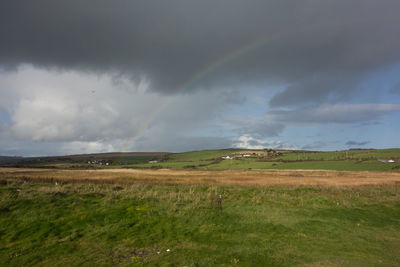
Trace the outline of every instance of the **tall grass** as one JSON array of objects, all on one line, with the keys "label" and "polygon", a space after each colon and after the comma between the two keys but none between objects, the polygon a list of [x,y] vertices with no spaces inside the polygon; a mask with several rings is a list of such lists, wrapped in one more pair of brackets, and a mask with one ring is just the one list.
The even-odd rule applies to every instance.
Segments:
[{"label": "tall grass", "polygon": [[[112,265],[163,266],[318,266],[324,265],[357,266],[397,266],[400,261],[400,192],[398,187],[385,188],[363,187],[298,187],[182,186],[104,184],[47,184],[17,181],[13,179],[3,179],[0,185],[0,260],[4,266],[40,265],[51,266],[82,266]],[[221,207],[211,204],[220,194],[223,200]]]}]

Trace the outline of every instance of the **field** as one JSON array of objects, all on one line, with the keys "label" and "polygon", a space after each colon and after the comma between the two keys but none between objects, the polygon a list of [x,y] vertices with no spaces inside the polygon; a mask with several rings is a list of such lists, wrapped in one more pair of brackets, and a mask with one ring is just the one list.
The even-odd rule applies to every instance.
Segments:
[{"label": "field", "polygon": [[[259,156],[255,155],[239,158],[234,155],[242,150],[221,150],[197,151],[170,155],[166,160],[156,163],[143,163],[130,165],[129,167],[136,168],[159,168],[180,169],[185,168],[207,170],[221,170],[234,169],[238,170],[259,169],[308,169],[313,170],[318,169],[327,170],[350,171],[396,171],[400,170],[400,162],[394,163],[384,163],[379,161],[379,159],[384,159],[400,158],[400,149],[388,149],[372,150],[354,150],[330,152],[292,151],[274,151],[266,152],[262,150],[253,150],[252,152],[263,154]],[[221,160],[221,156],[230,156],[235,157],[232,159]]]},{"label": "field", "polygon": [[[0,165],[7,166],[37,168],[78,169],[116,169],[121,168],[150,169],[187,169],[210,170],[266,170],[308,169],[313,170],[317,169],[326,170],[349,171],[400,171],[400,149],[384,149],[352,150],[328,152],[299,151],[291,150],[251,150],[246,157],[239,157],[238,153],[245,153],[245,150],[237,149],[224,149],[222,150],[210,150],[196,151],[181,153],[110,153],[37,158],[18,158],[0,159]],[[395,159],[398,162],[388,163],[381,161]],[[222,159],[227,156],[231,159]]]},{"label": "field", "polygon": [[87,170],[71,170],[41,169],[35,168],[31,169],[17,168],[0,168],[0,177],[24,182],[70,184],[105,184],[128,185],[146,184],[153,185],[190,185],[223,186],[237,185],[244,186],[384,186],[395,187],[400,185],[400,172],[358,172],[315,170],[250,170],[245,171],[241,170],[209,171],[191,170],[171,170],[161,169],[157,170],[137,169],[109,169]]},{"label": "field", "polygon": [[33,265],[44,266],[229,266],[400,266],[400,162],[386,162],[400,158],[400,149],[358,150],[327,152],[224,149],[197,151],[182,153],[114,153],[38,158],[2,158],[2,164],[9,167],[0,168],[0,260],[4,265],[15,266]]},{"label": "field", "polygon": [[286,170],[249,171],[237,170],[229,171],[108,169],[92,170],[68,170],[48,169],[0,168],[0,261],[7,266],[39,265],[52,266],[221,266],[400,266],[400,172],[365,172]]}]

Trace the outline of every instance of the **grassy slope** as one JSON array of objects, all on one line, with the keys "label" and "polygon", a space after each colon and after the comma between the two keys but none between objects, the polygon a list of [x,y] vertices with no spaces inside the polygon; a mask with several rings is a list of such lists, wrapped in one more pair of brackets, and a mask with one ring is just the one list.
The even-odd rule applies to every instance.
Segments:
[{"label": "grassy slope", "polygon": [[195,151],[180,153],[170,154],[165,162],[160,162],[152,164],[145,163],[140,164],[130,165],[130,167],[161,167],[166,168],[179,169],[184,168],[189,166],[202,167],[206,167],[201,165],[209,165],[213,163],[215,159],[219,159],[223,156],[229,155],[235,152],[240,151],[239,149],[224,149],[222,150],[209,150]]},{"label": "grassy slope", "polygon": [[286,153],[276,158],[261,160],[257,158],[248,158],[229,160],[223,160],[214,164],[214,160],[230,154],[238,150],[216,150],[198,151],[174,154],[170,155],[167,161],[153,164],[143,163],[142,164],[130,165],[130,167],[158,167],[175,169],[179,169],[190,166],[194,166],[200,169],[214,169],[218,170],[229,169],[315,169],[338,170],[361,171],[392,171],[399,167],[400,163],[382,163],[376,159],[381,159],[400,158],[400,149],[383,149],[379,150],[357,150],[333,152],[307,152],[297,151]]},{"label": "grassy slope", "polygon": [[[223,150],[208,150],[179,153],[170,154],[166,156],[130,156],[107,158],[96,157],[97,160],[102,160],[105,162],[111,162],[109,166],[97,164],[87,164],[87,161],[92,160],[90,156],[78,158],[62,158],[58,160],[53,158],[49,161],[44,160],[39,162],[24,165],[28,167],[73,168],[159,168],[182,169],[186,168],[209,169],[223,170],[224,169],[319,169],[334,170],[365,171],[396,171],[400,170],[400,163],[383,163],[378,161],[378,159],[400,158],[400,149],[360,150],[356,150],[332,152],[287,151],[283,151],[282,155],[268,158],[260,158],[256,157],[228,160],[222,160],[221,157],[233,154],[240,149],[225,149]],[[151,160],[157,160],[157,163],[147,163]]]},{"label": "grassy slope", "polygon": [[395,167],[400,165],[399,163],[393,164],[388,164],[382,163],[378,161],[363,161],[361,162],[353,160],[343,161],[310,161],[288,162],[266,162],[250,160],[234,160],[231,162],[230,160],[226,160],[216,165],[211,165],[203,168],[219,170],[228,169],[317,169],[330,170],[353,171],[391,171]]},{"label": "grassy slope", "polygon": [[375,150],[355,150],[332,152],[302,152],[290,153],[286,154],[281,157],[284,160],[345,160],[346,158],[357,159],[384,159],[400,157],[400,149],[379,149]]},{"label": "grassy slope", "polygon": [[[19,184],[9,181],[0,185],[0,261],[5,265],[45,265],[49,266],[134,264],[140,266],[267,266],[320,265],[336,266],[394,266],[400,263],[400,224],[399,188],[326,188],[242,187],[158,186],[65,185],[59,186],[49,185]],[[216,194],[223,194],[223,210],[211,208],[210,201]]]}]

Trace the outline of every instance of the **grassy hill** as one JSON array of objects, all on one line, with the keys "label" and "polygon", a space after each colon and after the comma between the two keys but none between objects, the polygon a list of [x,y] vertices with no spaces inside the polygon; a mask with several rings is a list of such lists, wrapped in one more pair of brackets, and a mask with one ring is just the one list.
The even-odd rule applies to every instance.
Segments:
[{"label": "grassy hill", "polygon": [[[238,157],[234,154],[245,150],[231,149],[225,150],[214,150],[198,151],[174,154],[169,154],[165,160],[155,163],[142,163],[129,165],[129,167],[138,168],[159,168],[182,169],[180,168],[213,170],[236,169],[313,169],[339,170],[360,171],[395,171],[400,169],[400,162],[392,163],[384,163],[377,160],[382,159],[389,159],[400,158],[400,149],[360,150],[354,150],[330,152],[293,151],[283,150],[271,151],[267,153],[262,150],[254,150],[254,152],[263,155],[251,155],[248,157]],[[222,159],[223,156],[229,156],[233,159]]]},{"label": "grassy hill", "polygon": [[[57,157],[31,158],[22,158],[16,163],[15,161],[7,165],[26,167],[59,168],[78,168],[82,169],[93,168],[157,168],[180,169],[223,170],[230,169],[240,169],[244,170],[253,169],[319,169],[349,171],[396,171],[400,170],[400,162],[386,163],[378,160],[400,159],[400,149],[366,149],[326,152],[281,150],[260,150],[225,149],[221,150],[207,150],[178,153],[113,153],[78,155]],[[239,155],[247,152],[249,153],[247,156]],[[231,159],[222,159],[227,156]]]}]

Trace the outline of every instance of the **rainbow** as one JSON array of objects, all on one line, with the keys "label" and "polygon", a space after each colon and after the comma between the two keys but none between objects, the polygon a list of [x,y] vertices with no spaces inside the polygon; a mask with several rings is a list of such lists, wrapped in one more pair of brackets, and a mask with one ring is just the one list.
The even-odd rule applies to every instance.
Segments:
[{"label": "rainbow", "polygon": [[[251,51],[263,46],[279,37],[275,36],[274,38],[267,38],[257,39],[251,43],[234,50],[219,58],[196,73],[191,76],[174,91],[176,96],[178,95],[210,73],[219,67],[235,59],[240,57],[245,54]],[[147,128],[150,124],[162,110],[177,98],[171,96],[166,98],[166,99],[163,103],[153,110],[139,126],[135,134],[130,140],[127,145],[126,149],[130,149],[134,145],[136,141]]]},{"label": "rainbow", "polygon": [[[249,43],[231,51],[228,53],[212,62],[199,71],[193,74],[174,91],[176,96],[178,95],[194,84],[199,81],[209,73],[222,66],[252,51],[262,47],[280,38],[289,34],[295,34],[299,35],[326,26],[322,26],[317,24],[309,27],[305,27],[302,31],[294,30],[284,32],[280,32],[271,35],[258,38]],[[149,114],[146,118],[140,125],[134,135],[128,143],[127,149],[131,148],[144,131],[148,128],[149,125],[164,108],[174,101],[173,100],[177,98],[171,96],[166,98],[166,100]],[[352,21],[363,22],[363,21],[370,22],[367,18],[353,18]],[[336,26],[346,26],[348,22],[339,21]],[[388,18],[382,18],[383,21]]]}]

